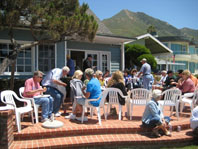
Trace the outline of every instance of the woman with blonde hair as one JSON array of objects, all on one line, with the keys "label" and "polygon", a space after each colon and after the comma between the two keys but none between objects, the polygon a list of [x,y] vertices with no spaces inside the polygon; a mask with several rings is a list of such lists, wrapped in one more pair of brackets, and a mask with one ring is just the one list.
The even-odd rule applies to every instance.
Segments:
[{"label": "woman with blonde hair", "polygon": [[[117,70],[118,71],[115,71],[112,75],[111,79],[108,81],[107,86],[108,87],[112,87],[117,88],[121,90],[123,94],[124,95],[126,96],[127,94],[125,86],[124,79],[123,75],[121,71]],[[118,94],[119,99],[119,103],[122,105],[125,105],[125,99],[123,98],[119,95]]]},{"label": "woman with blonde hair", "polygon": [[[71,89],[70,92],[70,97],[73,104],[77,104],[75,103],[74,102],[74,96],[81,96],[83,95],[82,91],[83,83],[81,80],[83,75],[83,72],[80,70],[76,70],[74,73],[73,77],[72,75],[72,80],[70,82]],[[75,117],[72,112],[69,116],[65,116],[66,119],[75,119]],[[75,109],[72,109],[72,111],[75,111]],[[76,108],[74,105],[73,108]]]},{"label": "woman with blonde hair", "polygon": [[96,74],[96,77],[99,81],[101,86],[105,86],[104,85],[103,72],[99,70],[97,70],[95,74]]}]

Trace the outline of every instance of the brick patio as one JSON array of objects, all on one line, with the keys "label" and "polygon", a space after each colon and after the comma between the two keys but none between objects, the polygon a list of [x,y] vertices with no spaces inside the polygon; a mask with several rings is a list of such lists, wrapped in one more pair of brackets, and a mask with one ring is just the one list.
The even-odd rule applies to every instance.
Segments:
[{"label": "brick patio", "polygon": [[[172,137],[163,136],[159,138],[152,137],[150,130],[145,130],[141,128],[141,117],[144,110],[144,106],[134,106],[133,118],[130,122],[129,118],[125,118],[124,114],[127,108],[123,107],[123,120],[119,121],[117,116],[109,116],[106,122],[103,115],[102,118],[102,126],[98,125],[98,121],[96,115],[92,118],[88,115],[88,121],[83,124],[76,120],[69,120],[64,118],[64,114],[56,119],[63,122],[64,126],[60,128],[54,129],[47,129],[42,127],[40,123],[36,124],[32,124],[30,118],[25,118],[22,124],[22,132],[18,133],[15,126],[14,141],[10,148],[16,149],[17,148],[62,148],[97,147],[107,147],[112,146],[116,147],[123,146],[128,146],[141,147],[150,145],[151,146],[179,146],[192,144],[193,139],[189,121],[190,117],[190,109],[188,108],[180,115],[179,122],[175,116],[171,116],[171,123],[173,128]],[[167,116],[170,114],[168,106],[165,110],[165,115]],[[179,124],[182,131],[178,132],[176,131]],[[71,112],[70,108],[67,112]],[[103,112],[100,113],[103,114]]]}]

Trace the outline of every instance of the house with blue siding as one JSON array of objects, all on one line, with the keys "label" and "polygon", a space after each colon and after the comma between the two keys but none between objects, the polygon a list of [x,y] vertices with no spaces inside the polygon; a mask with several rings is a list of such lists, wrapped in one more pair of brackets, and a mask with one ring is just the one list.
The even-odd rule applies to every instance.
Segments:
[{"label": "house with blue siding", "polygon": [[[111,73],[117,70],[125,70],[125,53],[124,48],[125,44],[131,43],[132,44],[136,43],[140,43],[144,45],[149,48],[154,56],[160,56],[163,58],[171,53],[171,50],[162,44],[157,40],[152,35],[148,34],[133,38],[123,37],[113,35],[110,31],[95,15],[91,10],[88,10],[87,13],[94,16],[99,26],[97,33],[93,41],[91,42],[87,40],[67,40],[56,43],[37,45],[26,49],[20,52],[17,58],[15,72],[15,77],[22,78],[29,78],[35,70],[39,70],[45,73],[54,68],[61,68],[67,64],[66,56],[69,55],[74,61],[76,67],[82,69],[83,62],[86,58],[88,54],[92,55],[93,62],[93,66],[95,66],[96,70],[100,70],[104,72],[109,69]],[[0,30],[0,63],[2,63],[3,59],[8,55],[11,50],[11,46],[7,30]],[[14,37],[16,41],[20,44],[30,43],[34,41],[34,40],[28,28],[16,28],[14,31]],[[0,78],[6,78],[10,77],[11,73],[11,67],[8,67],[4,73],[0,75]]]},{"label": "house with blue siding", "polygon": [[[124,70],[124,46],[125,42],[129,42],[136,40],[136,38],[120,37],[114,36],[110,34],[105,34],[109,31],[103,27],[102,30],[106,32],[103,35],[100,26],[97,34],[92,42],[85,40],[66,40],[61,42],[49,44],[39,45],[26,49],[20,52],[17,58],[15,72],[15,76],[18,77],[26,78],[30,77],[35,70],[39,70],[45,73],[52,69],[57,67],[60,68],[67,65],[66,55],[69,54],[74,61],[76,66],[81,69],[82,69],[83,60],[87,57],[88,54],[91,54],[93,59],[93,64],[98,70],[102,70],[103,72],[107,69],[112,72],[116,70]],[[11,45],[8,34],[8,31],[4,30],[0,32],[0,64],[3,60],[11,51]],[[20,44],[30,43],[34,41],[29,30],[25,28],[18,28],[14,30],[15,40]],[[11,74],[11,67],[8,67],[4,73],[0,75],[1,78],[8,78]]]}]

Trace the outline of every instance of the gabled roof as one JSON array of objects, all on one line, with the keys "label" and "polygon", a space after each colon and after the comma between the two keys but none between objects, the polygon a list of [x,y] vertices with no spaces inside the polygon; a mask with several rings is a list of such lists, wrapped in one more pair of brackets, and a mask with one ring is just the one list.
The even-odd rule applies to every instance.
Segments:
[{"label": "gabled roof", "polygon": [[136,40],[145,39],[145,46],[150,49],[152,54],[167,53],[173,53],[171,49],[170,49],[162,43],[157,39],[151,35],[150,34],[146,34],[136,37],[138,39]]}]

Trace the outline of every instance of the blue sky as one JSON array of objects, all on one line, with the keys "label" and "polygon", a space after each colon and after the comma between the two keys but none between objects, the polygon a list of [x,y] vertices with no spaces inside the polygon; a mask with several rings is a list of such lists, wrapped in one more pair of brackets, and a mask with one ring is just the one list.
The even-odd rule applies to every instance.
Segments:
[{"label": "blue sky", "polygon": [[198,29],[198,0],[79,0],[80,4],[84,2],[88,4],[90,9],[95,13],[97,17],[101,20],[109,18],[113,16],[119,12],[123,9],[127,9],[133,12],[143,12],[153,17],[169,23],[179,29],[186,27],[193,29]]}]

